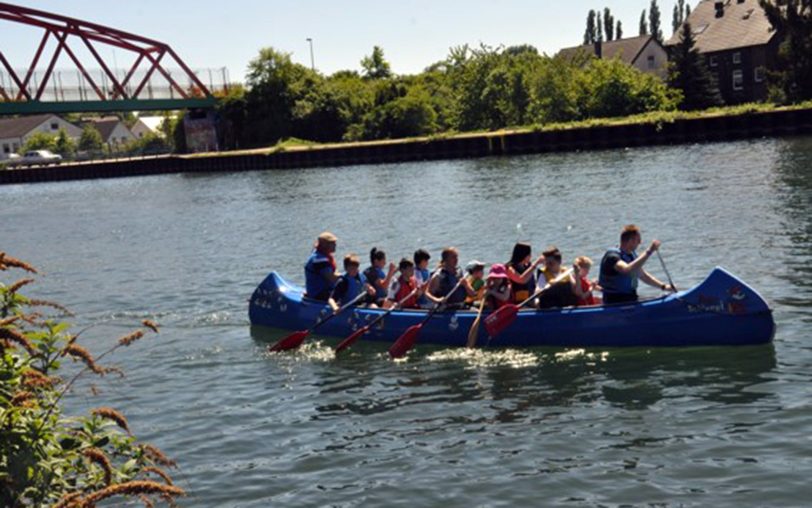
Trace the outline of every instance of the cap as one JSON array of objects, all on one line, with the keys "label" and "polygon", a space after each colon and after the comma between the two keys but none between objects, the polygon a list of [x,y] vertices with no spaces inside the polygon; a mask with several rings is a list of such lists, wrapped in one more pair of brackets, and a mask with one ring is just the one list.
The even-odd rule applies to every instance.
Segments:
[{"label": "cap", "polygon": [[335,242],[337,241],[337,237],[332,233],[328,231],[326,231],[321,233],[318,237],[319,242],[320,241],[329,242]]},{"label": "cap", "polygon": [[506,269],[504,264],[493,264],[490,269],[488,279],[507,278],[507,274]]},{"label": "cap", "polygon": [[478,268],[480,268],[484,269],[485,265],[486,264],[482,262],[477,260],[471,260],[466,266],[466,270],[468,273],[472,273],[474,271]]}]

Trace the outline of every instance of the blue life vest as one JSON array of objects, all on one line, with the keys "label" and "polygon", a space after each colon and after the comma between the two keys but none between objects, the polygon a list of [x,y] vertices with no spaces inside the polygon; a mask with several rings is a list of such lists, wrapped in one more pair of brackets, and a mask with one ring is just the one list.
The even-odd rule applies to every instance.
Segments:
[{"label": "blue life vest", "polygon": [[[430,278],[430,272],[427,268],[423,269],[415,268],[415,274],[419,273],[420,277],[421,283],[426,283]],[[428,298],[424,295],[421,295],[418,299],[418,305],[422,307],[428,304],[429,302]]]},{"label": "blue life vest", "polygon": [[363,274],[359,272],[355,277],[351,277],[345,273],[341,278],[347,286],[347,290],[342,297],[340,303],[343,305],[352,301],[364,290],[364,284],[366,281]]},{"label": "blue life vest", "polygon": [[[386,278],[386,274],[383,269],[378,267],[373,267],[376,271],[378,276],[378,280],[382,283]],[[380,288],[376,288],[376,298],[381,299],[386,298],[387,294],[387,290],[379,287]]]},{"label": "blue life vest", "polygon": [[603,256],[600,267],[599,283],[605,293],[614,294],[632,294],[636,293],[638,282],[638,276],[636,272],[624,274],[615,269],[616,263],[621,260],[628,264],[634,261],[637,257],[636,252],[627,253],[619,249],[610,249]]},{"label": "blue life vest", "polygon": [[326,277],[327,271],[333,273],[332,265],[328,256],[314,249],[305,265],[306,296],[310,298],[323,301],[327,300],[333,287],[333,283]]}]

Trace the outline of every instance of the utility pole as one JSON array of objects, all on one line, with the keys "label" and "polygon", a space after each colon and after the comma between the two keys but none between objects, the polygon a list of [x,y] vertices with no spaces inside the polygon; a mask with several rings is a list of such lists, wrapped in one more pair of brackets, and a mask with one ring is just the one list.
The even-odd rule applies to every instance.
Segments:
[{"label": "utility pole", "polygon": [[311,69],[311,70],[315,72],[314,58],[313,47],[313,39],[308,37],[306,40],[309,44],[310,49]]}]

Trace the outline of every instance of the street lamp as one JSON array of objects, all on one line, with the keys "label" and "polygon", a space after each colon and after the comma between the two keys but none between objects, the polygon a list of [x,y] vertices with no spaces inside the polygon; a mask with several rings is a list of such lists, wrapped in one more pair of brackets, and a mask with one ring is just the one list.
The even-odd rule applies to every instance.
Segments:
[{"label": "street lamp", "polygon": [[313,42],[312,38],[308,38],[305,40],[309,43],[310,49],[311,69],[315,72],[314,58],[313,47]]}]

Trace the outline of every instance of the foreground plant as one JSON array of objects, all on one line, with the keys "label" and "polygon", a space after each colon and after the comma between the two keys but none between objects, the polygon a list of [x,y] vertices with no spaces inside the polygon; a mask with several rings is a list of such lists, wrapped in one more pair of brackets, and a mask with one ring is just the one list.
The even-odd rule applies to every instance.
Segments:
[{"label": "foreground plant", "polygon": [[[126,497],[138,499],[147,507],[160,500],[170,504],[185,492],[175,485],[165,469],[176,465],[157,448],[138,441],[131,433],[126,417],[113,408],[99,407],[91,410],[89,416],[69,417],[63,414],[59,402],[81,377],[90,375],[103,376],[120,370],[99,364],[104,357],[143,338],[147,332],[143,328],[123,336],[110,349],[95,357],[77,342],[81,332],[73,335],[68,332],[70,325],[44,316],[39,309],[47,308],[69,315],[67,309],[53,302],[31,299],[19,292],[34,280],[26,277],[8,285],[0,283],[0,506],[13,508],[18,506],[91,507],[104,500]],[[0,251],[0,272],[15,269],[35,274],[37,269]],[[82,363],[80,370],[69,379],[60,378],[60,367],[67,357]],[[157,334],[158,326],[151,321],[143,320],[144,328]]]}]

